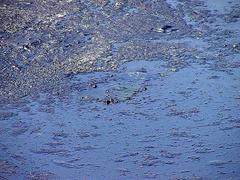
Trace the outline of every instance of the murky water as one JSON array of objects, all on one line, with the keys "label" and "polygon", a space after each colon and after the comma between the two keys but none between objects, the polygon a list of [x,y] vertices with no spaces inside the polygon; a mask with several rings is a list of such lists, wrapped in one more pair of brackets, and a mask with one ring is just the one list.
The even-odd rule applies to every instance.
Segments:
[{"label": "murky water", "polygon": [[5,0],[1,2],[1,36],[0,136],[0,179],[155,179],[239,179],[240,173],[240,131],[240,108],[239,33],[238,28],[239,20],[239,1],[221,1],[217,2],[213,1],[110,1],[104,0],[74,1],[49,1],[39,2],[15,1],[11,3]]}]

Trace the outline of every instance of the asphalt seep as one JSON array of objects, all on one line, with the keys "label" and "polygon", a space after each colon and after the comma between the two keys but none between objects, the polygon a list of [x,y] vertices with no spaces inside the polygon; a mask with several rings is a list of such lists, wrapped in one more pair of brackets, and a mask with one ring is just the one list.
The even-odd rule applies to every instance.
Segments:
[{"label": "asphalt seep", "polygon": [[239,3],[235,1],[220,1],[216,7],[211,1],[140,1],[108,0],[76,1],[72,1],[16,2],[10,3],[3,1],[1,5],[1,32],[0,105],[0,179],[115,179],[238,179],[240,173],[239,168],[239,130],[240,126],[239,111],[239,46]]}]

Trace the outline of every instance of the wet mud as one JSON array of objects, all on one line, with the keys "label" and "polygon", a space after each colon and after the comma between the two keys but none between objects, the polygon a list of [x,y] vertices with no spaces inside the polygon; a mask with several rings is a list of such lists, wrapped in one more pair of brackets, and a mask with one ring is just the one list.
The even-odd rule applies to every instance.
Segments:
[{"label": "wet mud", "polygon": [[216,2],[212,0],[199,1],[173,0],[160,1],[112,0],[22,1],[4,1],[0,1],[0,53],[0,179],[150,179],[239,179],[240,175],[240,130],[240,54],[240,3],[235,0],[223,0]]}]

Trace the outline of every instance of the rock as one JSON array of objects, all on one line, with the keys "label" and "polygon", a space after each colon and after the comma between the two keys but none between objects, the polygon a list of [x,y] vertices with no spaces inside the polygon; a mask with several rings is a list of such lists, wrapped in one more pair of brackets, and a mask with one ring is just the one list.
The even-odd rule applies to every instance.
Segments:
[{"label": "rock", "polygon": [[115,99],[111,98],[107,98],[107,99],[103,101],[108,105],[113,104],[117,102]]},{"label": "rock", "polygon": [[[156,30],[154,31],[162,33],[167,33],[172,31],[176,31],[178,29],[173,29],[173,26],[169,25],[166,25],[160,28],[156,28]],[[152,27],[152,29],[153,29],[153,28]]]},{"label": "rock", "polygon": [[166,25],[162,27],[164,33],[169,29],[173,28],[172,27],[171,25]]},{"label": "rock", "polygon": [[98,85],[94,84],[89,85],[93,88],[97,88],[97,86]]}]

